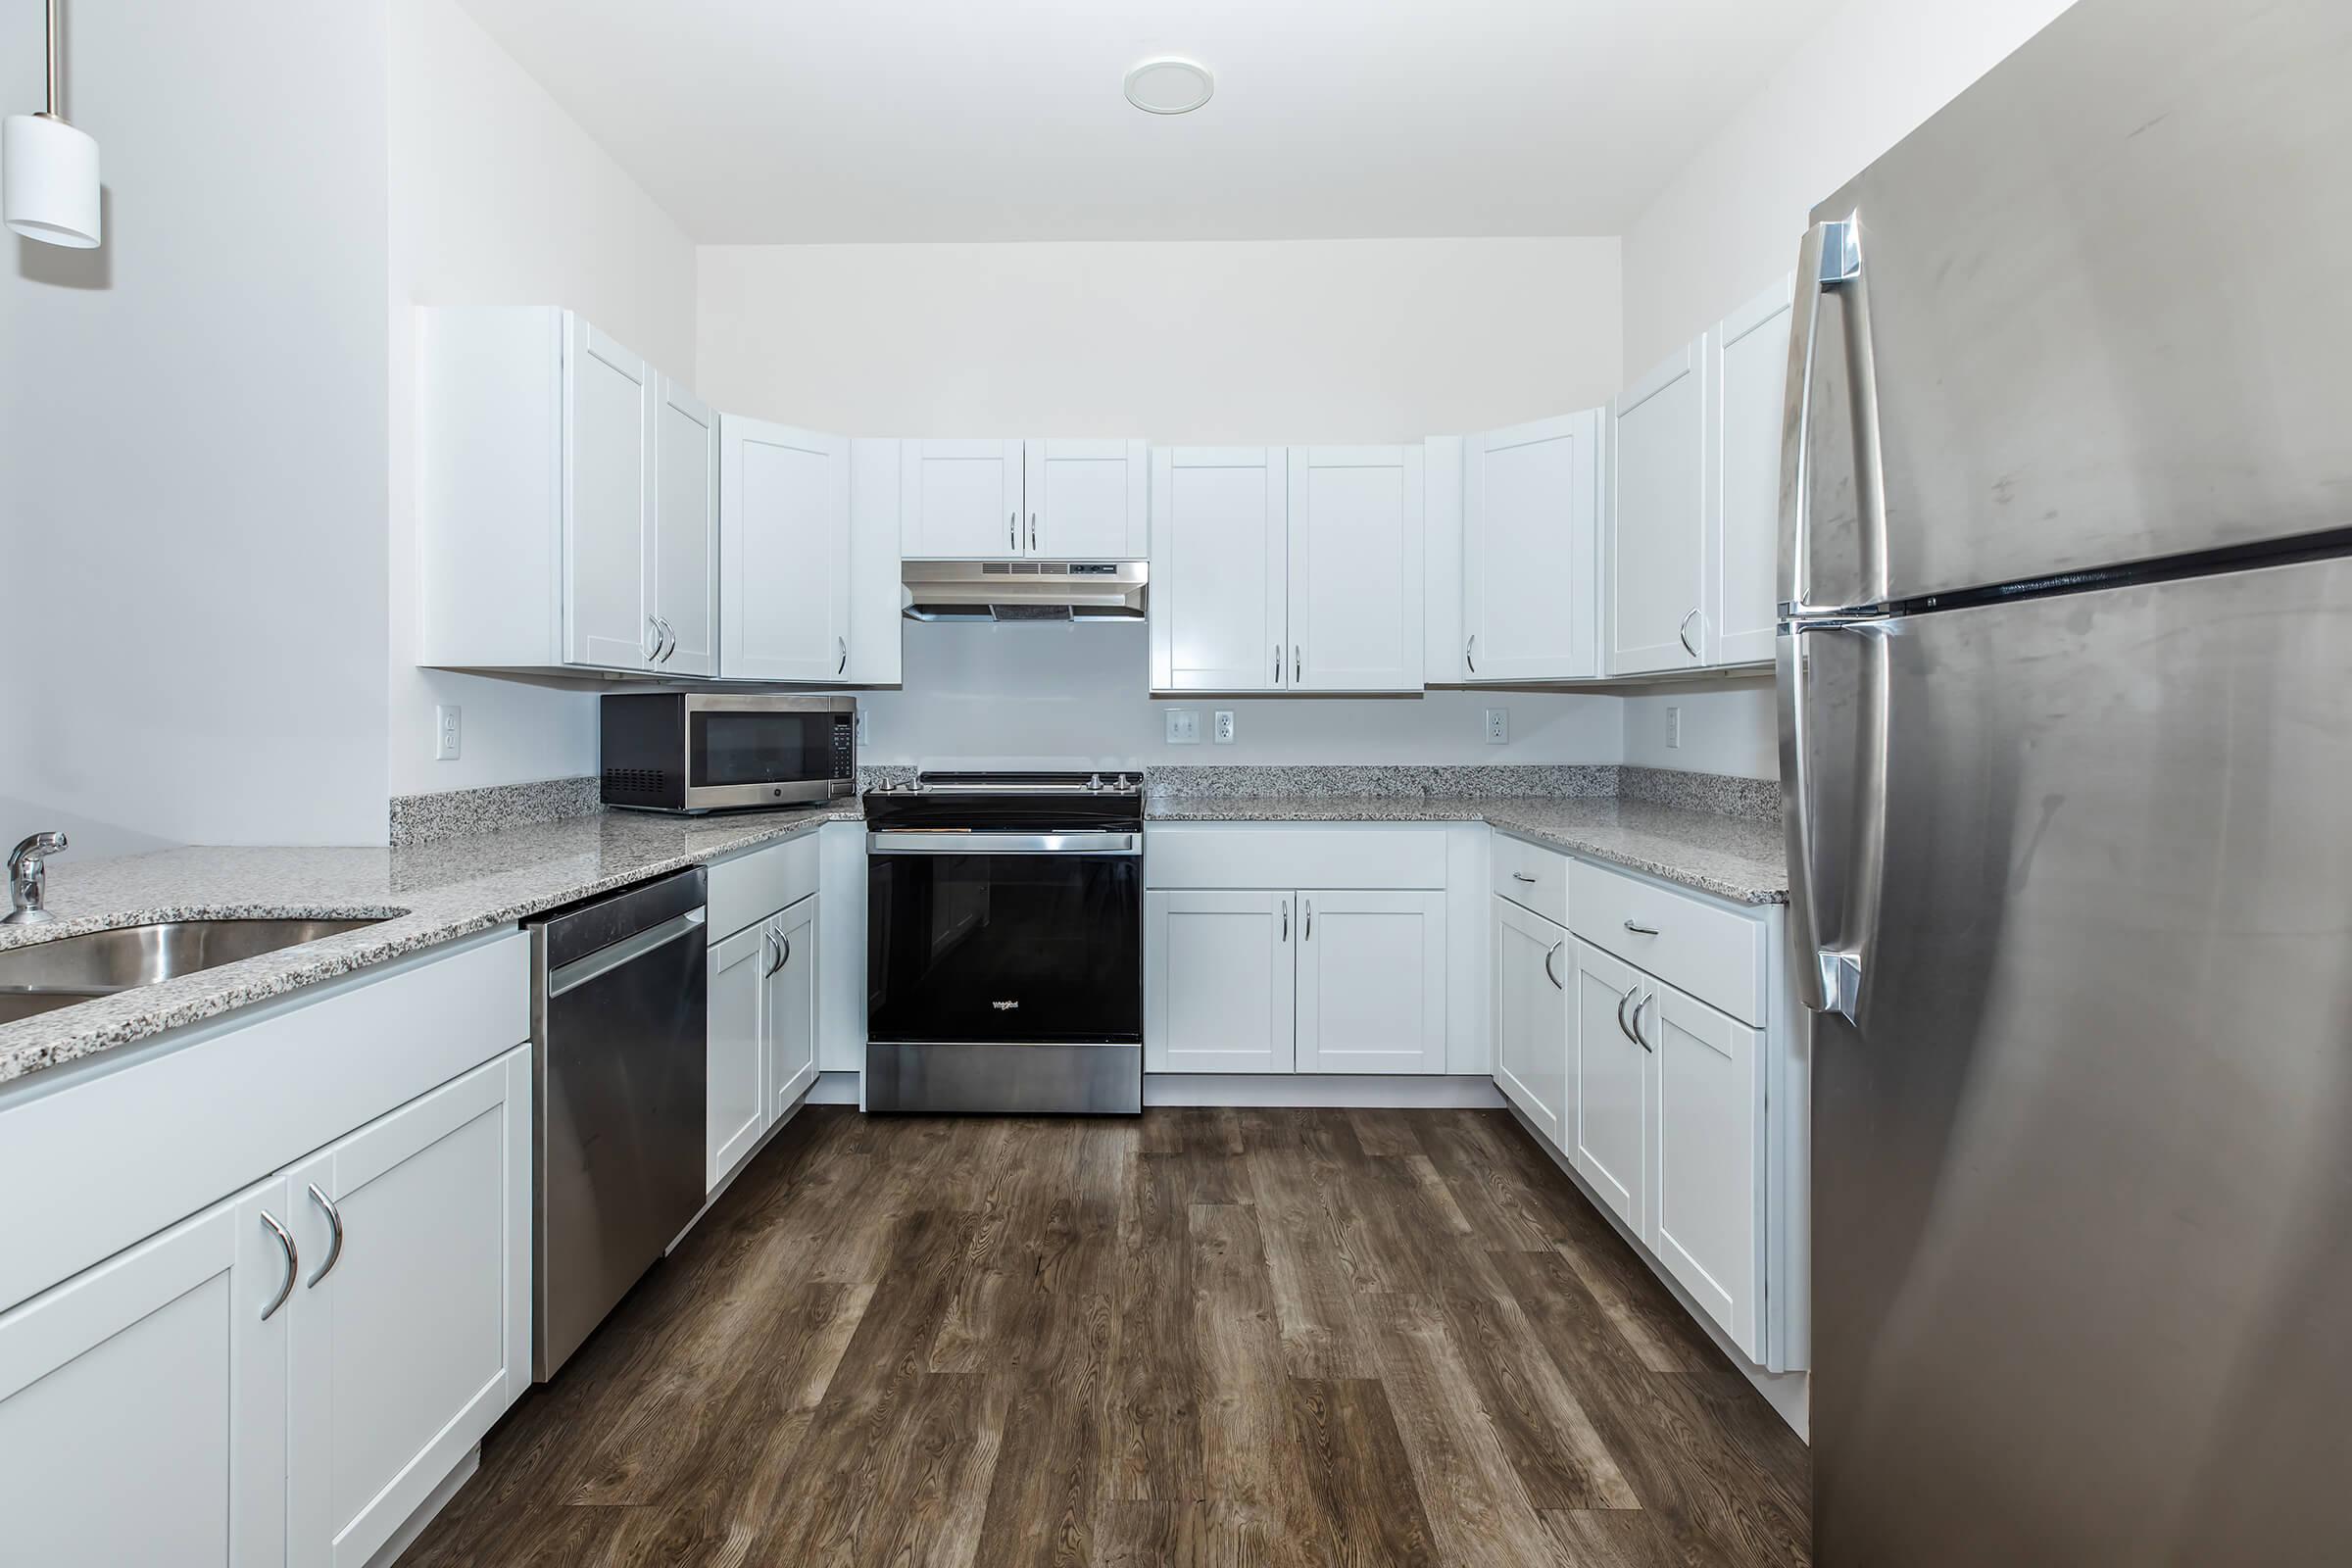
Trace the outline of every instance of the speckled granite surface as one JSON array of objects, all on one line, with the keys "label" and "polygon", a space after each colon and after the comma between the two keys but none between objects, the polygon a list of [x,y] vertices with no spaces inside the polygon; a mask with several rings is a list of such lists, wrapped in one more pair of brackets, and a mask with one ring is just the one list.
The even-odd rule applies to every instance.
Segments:
[{"label": "speckled granite surface", "polygon": [[381,924],[0,1025],[0,1083],[143,1039],[434,945],[520,919],[564,904],[863,813],[855,799],[799,809],[690,819],[612,810],[407,848],[191,848],[77,864],[62,857],[52,862],[47,904],[60,920],[43,927],[0,927],[0,951],[86,931],[150,921],[209,916],[383,918]]},{"label": "speckled granite surface", "polygon": [[1618,769],[1614,764],[1355,765],[1203,765],[1148,766],[1144,769],[1147,794],[1157,797],[1243,799],[1319,795],[1373,798],[1445,797],[1461,800],[1549,795],[1585,797],[1616,795]]},{"label": "speckled granite surface", "polygon": [[1627,765],[1617,769],[1617,787],[1613,792],[1620,797],[1692,808],[1717,814],[1751,818],[1778,827],[1782,819],[1782,793],[1778,779],[1760,779]]},{"label": "speckled granite surface", "polygon": [[571,818],[600,809],[600,779],[593,775],[395,797],[390,800],[389,842],[394,849],[416,847],[446,839]]}]

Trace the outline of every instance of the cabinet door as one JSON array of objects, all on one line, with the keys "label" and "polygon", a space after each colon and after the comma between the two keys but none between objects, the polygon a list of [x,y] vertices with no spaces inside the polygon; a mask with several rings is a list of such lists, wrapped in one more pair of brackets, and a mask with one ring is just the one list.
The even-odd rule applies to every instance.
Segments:
[{"label": "cabinet door", "polygon": [[567,315],[564,363],[564,398],[563,491],[565,654],[567,663],[631,670],[646,667],[656,647],[648,568],[654,501],[651,471],[656,377],[645,363],[580,318]]},{"label": "cabinet door", "polygon": [[530,1383],[531,1065],[524,1046],[381,1117],[293,1170],[304,1275],[292,1300],[288,1563],[355,1568],[368,1560]]},{"label": "cabinet door", "polygon": [[1596,597],[1598,480],[1602,411],[1595,410],[1471,437],[1464,451],[1463,668],[1471,682],[1591,678],[1597,673]]},{"label": "cabinet door", "polygon": [[1636,1034],[1635,1008],[1650,1011],[1659,986],[1634,968],[1580,940],[1571,941],[1575,956],[1575,1062],[1571,1154],[1575,1166],[1615,1212],[1644,1242],[1650,1240],[1647,1184],[1651,1080],[1649,1033]]},{"label": "cabinet door", "polygon": [[721,419],[720,551],[722,654],[719,671],[730,678],[829,682],[845,676],[849,658],[850,444],[839,438],[728,416]]},{"label": "cabinet door", "polygon": [[1147,557],[1147,453],[1143,441],[1032,441],[1024,443],[1026,466],[1024,542],[1028,555],[1055,560],[1131,561]]},{"label": "cabinet door", "polygon": [[1706,534],[1707,622],[1712,630],[1711,662],[1723,664],[1762,662],[1774,658],[1777,606],[1778,513],[1792,278],[1787,277],[1724,320],[1710,339],[1714,346],[1708,380],[1714,407],[1715,450]]},{"label": "cabinet door", "polygon": [[1025,553],[1026,530],[1022,511],[1022,444],[1018,440],[907,440],[901,443],[901,548],[903,557],[940,559],[1016,559]]},{"label": "cabinet door", "polygon": [[656,416],[655,508],[648,571],[653,587],[654,611],[667,636],[656,660],[664,673],[709,676],[717,674],[719,522],[718,417],[709,406],[693,398],[680,383],[664,375]]},{"label": "cabinet door", "polygon": [[1493,900],[1493,959],[1496,1084],[1555,1145],[1566,1147],[1569,1122],[1571,1020],[1566,1001],[1570,959],[1567,935],[1561,928],[1498,896]]},{"label": "cabinet door", "polygon": [[899,685],[902,680],[902,572],[900,531],[901,442],[859,439],[850,442],[848,665],[842,679],[856,685]]},{"label": "cabinet door", "polygon": [[1765,1231],[1764,1101],[1762,1034],[1671,988],[1658,984],[1655,1002],[1642,1012],[1641,1030],[1655,1050],[1655,1252],[1670,1272],[1753,1361],[1764,1359],[1760,1288]]},{"label": "cabinet door", "polygon": [[296,1264],[270,1225],[291,1219],[282,1176],[228,1200],[0,1315],[0,1559],[28,1564],[224,1564],[255,1568],[284,1562],[288,1310],[282,1303],[265,1319]]},{"label": "cabinet door", "polygon": [[1153,891],[1146,895],[1146,1064],[1150,1072],[1289,1073],[1294,1064],[1295,934],[1290,892]]},{"label": "cabinet door", "polygon": [[774,943],[763,978],[763,1034],[766,1044],[769,1122],[786,1113],[816,1079],[818,917],[820,894],[805,897],[764,924]]},{"label": "cabinet door", "polygon": [[1291,448],[1288,461],[1289,512],[1288,624],[1292,689],[1318,691],[1419,691],[1423,688],[1424,457],[1421,447]]},{"label": "cabinet door", "polygon": [[1282,448],[1177,448],[1153,452],[1151,589],[1152,688],[1156,691],[1243,692],[1288,688],[1287,591],[1288,496]]},{"label": "cabinet door", "polygon": [[1445,1071],[1446,945],[1446,895],[1439,891],[1302,890],[1299,894],[1299,938],[1297,967],[1297,1071],[1359,1073],[1439,1073]]},{"label": "cabinet door", "polygon": [[1613,497],[1603,553],[1604,672],[1612,675],[1686,668],[1707,662],[1704,606],[1705,406],[1700,380],[1709,341],[1703,336],[1645,376],[1621,398],[1614,424]]},{"label": "cabinet door", "polygon": [[708,957],[708,1062],[707,1191],[714,1192],[770,1124],[763,1083],[765,1048],[762,1010],[768,967],[774,956],[772,933],[763,921],[710,947]]}]

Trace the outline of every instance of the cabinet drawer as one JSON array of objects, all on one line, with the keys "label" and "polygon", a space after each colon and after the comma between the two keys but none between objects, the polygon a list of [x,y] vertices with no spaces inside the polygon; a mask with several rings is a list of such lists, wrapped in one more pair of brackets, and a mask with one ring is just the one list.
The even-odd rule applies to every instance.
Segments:
[{"label": "cabinet drawer", "polygon": [[1568,925],[1569,894],[1569,858],[1561,853],[1497,832],[1494,836],[1492,850],[1493,891],[1561,926]]},{"label": "cabinet drawer", "polygon": [[1146,886],[1156,889],[1442,889],[1446,885],[1447,840],[1443,826],[1381,828],[1265,826],[1244,823],[1150,825],[1146,834]]},{"label": "cabinet drawer", "polygon": [[717,942],[815,892],[819,882],[818,834],[813,831],[711,865],[708,874],[708,929],[710,941]]},{"label": "cabinet drawer", "polygon": [[1760,1025],[1765,1019],[1766,933],[1763,922],[1722,906],[1579,860],[1570,868],[1570,927],[1579,937],[1747,1023]]}]

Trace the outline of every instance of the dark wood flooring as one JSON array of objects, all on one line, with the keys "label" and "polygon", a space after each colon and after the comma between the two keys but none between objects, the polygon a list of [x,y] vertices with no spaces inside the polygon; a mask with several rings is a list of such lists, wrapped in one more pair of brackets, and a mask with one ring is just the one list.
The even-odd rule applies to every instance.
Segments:
[{"label": "dark wood flooring", "polygon": [[1501,1111],[1154,1110],[1139,1120],[879,1118],[810,1107],[748,1169],[686,1245],[638,1288],[553,1385],[524,1398],[485,1443],[481,1469],[402,1561],[404,1565],[1181,1564],[1185,1565],[1805,1563],[1810,1542],[1807,1452],[1523,1130]]}]

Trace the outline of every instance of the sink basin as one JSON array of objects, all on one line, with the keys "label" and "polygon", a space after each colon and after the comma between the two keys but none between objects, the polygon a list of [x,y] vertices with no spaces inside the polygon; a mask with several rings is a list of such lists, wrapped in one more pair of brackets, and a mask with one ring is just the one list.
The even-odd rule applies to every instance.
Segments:
[{"label": "sink basin", "polygon": [[224,918],[152,923],[100,930],[0,952],[0,1024],[103,996],[235,961],[378,923],[371,919]]}]

